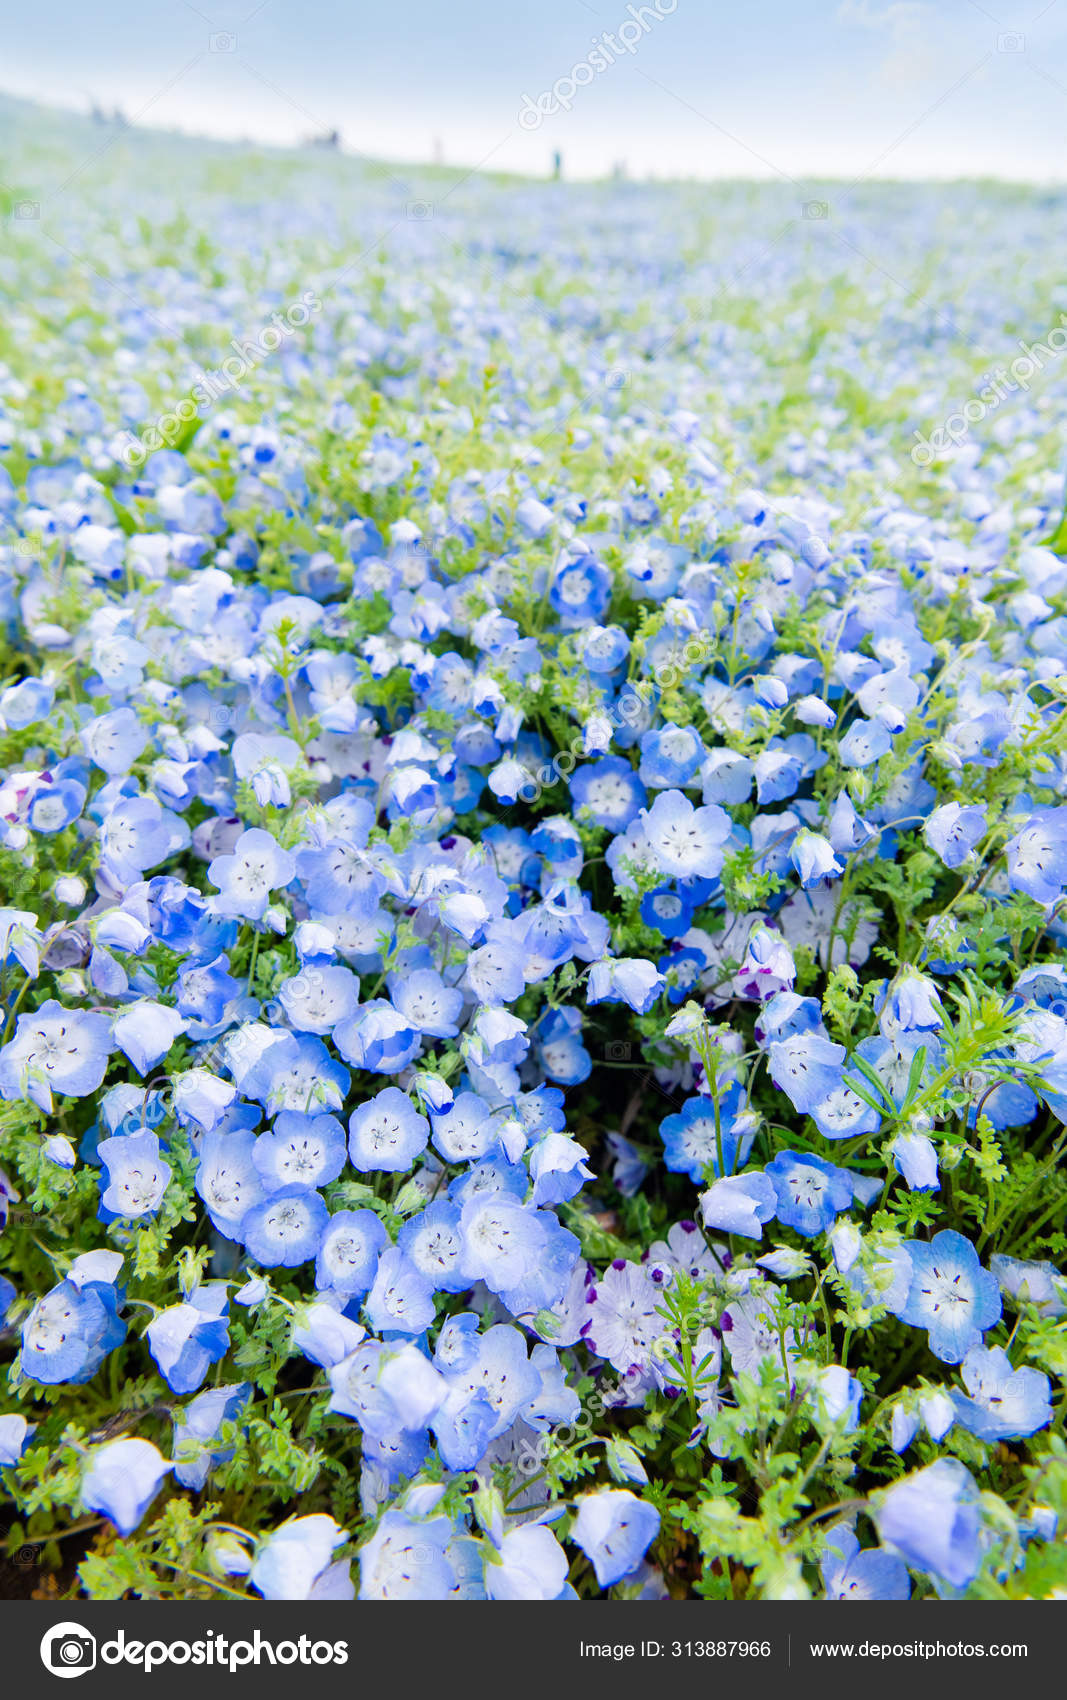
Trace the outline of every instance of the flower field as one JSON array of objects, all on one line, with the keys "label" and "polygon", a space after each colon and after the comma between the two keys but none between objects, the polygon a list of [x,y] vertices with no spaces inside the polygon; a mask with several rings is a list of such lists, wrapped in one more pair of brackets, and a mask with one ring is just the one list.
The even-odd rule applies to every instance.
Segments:
[{"label": "flower field", "polygon": [[1067,676],[1062,191],[857,182],[804,201],[791,184],[545,183],[130,131],[0,103],[0,903],[0,1453],[7,1592],[70,1599],[1048,1599],[1067,1595]]}]

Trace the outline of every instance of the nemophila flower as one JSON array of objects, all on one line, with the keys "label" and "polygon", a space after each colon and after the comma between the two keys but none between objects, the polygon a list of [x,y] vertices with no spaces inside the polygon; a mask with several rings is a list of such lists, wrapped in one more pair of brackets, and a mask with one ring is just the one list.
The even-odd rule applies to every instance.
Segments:
[{"label": "nemophila flower", "polygon": [[121,707],[111,712],[88,721],[82,729],[81,739],[84,750],[94,764],[110,776],[126,774],[149,743],[149,734],[131,707]]},{"label": "nemophila flower", "polygon": [[930,978],[912,969],[904,969],[893,979],[880,1003],[879,1013],[881,1030],[887,1038],[900,1033],[935,1031],[943,1026],[944,1010],[937,986]]},{"label": "nemophila flower", "polygon": [[374,1000],[338,1023],[333,1032],[334,1044],[344,1059],[355,1067],[378,1073],[397,1074],[407,1067],[419,1053],[422,1043],[422,1033],[390,1003],[383,1000]]},{"label": "nemophila flower", "polygon": [[36,1430],[36,1425],[30,1424],[22,1413],[0,1414],[0,1466],[12,1466],[17,1464]]},{"label": "nemophila flower", "polygon": [[337,1178],[344,1167],[347,1154],[345,1131],[332,1115],[308,1116],[283,1111],[276,1119],[272,1129],[257,1138],[252,1150],[253,1160],[265,1192],[271,1194],[290,1186],[314,1190]]},{"label": "nemophila flower", "polygon": [[737,1299],[732,1299],[720,1322],[725,1347],[735,1374],[745,1373],[759,1378],[762,1363],[773,1363],[776,1373],[784,1369],[791,1382],[795,1375],[796,1336],[792,1327],[784,1325],[775,1317],[774,1294],[747,1293]]},{"label": "nemophila flower", "polygon": [[843,867],[830,843],[822,834],[802,828],[794,837],[790,850],[790,858],[797,871],[803,888],[809,889],[842,873]]},{"label": "nemophila flower", "polygon": [[487,1552],[484,1573],[486,1597],[495,1600],[556,1600],[564,1596],[568,1566],[566,1555],[552,1531],[535,1521],[504,1532]]},{"label": "nemophila flower", "polygon": [[253,1205],[241,1219],[240,1236],[250,1257],[266,1268],[282,1267],[295,1268],[315,1257],[318,1251],[329,1221],[329,1212],[320,1194],[300,1184],[289,1184],[278,1189],[260,1203]]},{"label": "nemophila flower", "polygon": [[400,1015],[426,1036],[437,1038],[454,1038],[459,1033],[458,1020],[464,1002],[462,991],[446,984],[439,974],[429,969],[422,969],[406,975],[391,977],[389,984],[390,996]]},{"label": "nemophila flower", "polygon": [[632,1572],[644,1557],[649,1546],[659,1533],[660,1517],[656,1509],[624,1489],[602,1489],[579,1498],[577,1515],[571,1527],[570,1537],[582,1550],[593,1565],[601,1587],[611,1586]]},{"label": "nemophila flower", "polygon": [[664,988],[663,976],[654,965],[641,958],[607,958],[591,965],[587,989],[587,1004],[592,1005],[599,1003],[625,1003],[638,1014],[646,1014],[656,1001]]},{"label": "nemophila flower", "polygon": [[286,887],[296,875],[296,862],[289,852],[281,848],[271,834],[259,828],[252,828],[242,833],[235,843],[232,852],[214,859],[207,869],[208,880],[220,891],[215,905],[219,913],[254,921],[262,921],[274,891]]},{"label": "nemophila flower", "polygon": [[927,1136],[920,1134],[900,1134],[892,1142],[894,1162],[912,1191],[935,1191],[939,1187],[937,1149]]},{"label": "nemophila flower", "polygon": [[139,1437],[111,1441],[94,1449],[81,1482],[81,1497],[86,1510],[100,1513],[109,1519],[122,1535],[129,1536],[137,1528],[155,1497],[164,1478],[172,1469],[172,1464],[164,1460],[155,1446]]},{"label": "nemophila flower", "polygon": [[261,1102],[270,1116],[286,1111],[309,1115],[334,1113],[342,1108],[351,1079],[349,1071],[331,1055],[319,1037],[308,1035],[284,1034],[274,1039],[268,1031],[265,1045],[245,1072],[233,1071],[242,1095]]},{"label": "nemophila flower", "polygon": [[145,1129],[138,1134],[113,1137],[99,1142],[97,1149],[106,1174],[107,1184],[102,1193],[102,1206],[111,1218],[134,1220],[154,1214],[160,1207],[172,1173],[170,1166],[161,1158],[159,1138]]},{"label": "nemophila flower", "polygon": [[37,977],[40,964],[40,954],[43,938],[37,924],[37,915],[31,912],[0,906],[0,964],[6,964],[12,960],[16,961],[32,979]]},{"label": "nemophila flower", "polygon": [[450,1200],[439,1198],[409,1220],[400,1231],[397,1244],[417,1270],[430,1281],[434,1289],[449,1292],[463,1291],[471,1284],[461,1265],[462,1239],[460,1228],[460,1208]]},{"label": "nemophila flower", "polygon": [[270,803],[284,808],[291,802],[291,794],[287,773],[301,764],[301,748],[293,739],[282,735],[247,732],[234,739],[232,750],[234,769],[239,779],[248,779],[258,803],[264,808]]},{"label": "nemophila flower", "polygon": [[499,1140],[500,1119],[494,1117],[487,1102],[476,1093],[463,1092],[458,1094],[446,1108],[431,1115],[432,1142],[445,1161],[452,1163],[476,1161],[486,1155]]},{"label": "nemophila flower", "polygon": [[211,1282],[195,1288],[186,1301],[158,1313],[147,1326],[146,1335],[152,1356],[172,1391],[182,1394],[193,1392],[202,1385],[211,1365],[225,1355],[229,1345],[227,1314],[228,1300],[225,1283]]},{"label": "nemophila flower", "polygon": [[653,1358],[656,1345],[666,1332],[667,1324],[662,1313],[662,1285],[654,1282],[645,1266],[617,1258],[594,1282],[585,1286],[583,1295],[587,1313],[581,1325],[581,1334],[598,1356],[609,1362],[625,1377],[652,1377],[660,1368]]},{"label": "nemophila flower", "polygon": [[384,1251],[379,1258],[375,1278],[364,1304],[364,1310],[371,1327],[380,1334],[405,1333],[415,1335],[421,1334],[434,1319],[433,1285],[400,1248],[394,1246]]},{"label": "nemophila flower", "polygon": [[250,1581],[265,1600],[310,1600],[316,1598],[354,1598],[354,1590],[348,1577],[348,1565],[341,1565],[348,1587],[338,1592],[332,1585],[326,1593],[319,1592],[330,1572],[333,1552],[347,1539],[344,1532],[329,1515],[313,1514],[289,1520],[271,1534],[261,1546],[248,1573]]},{"label": "nemophila flower", "polygon": [[961,1374],[969,1397],[954,1391],[951,1396],[956,1420],[978,1438],[990,1443],[1032,1435],[1052,1421],[1049,1378],[1041,1372],[1026,1365],[1015,1370],[1005,1350],[974,1346],[962,1360]]},{"label": "nemophila flower", "polygon": [[320,1242],[316,1259],[316,1287],[350,1295],[366,1293],[373,1283],[379,1256],[389,1243],[388,1234],[380,1218],[374,1211],[368,1209],[352,1211],[343,1210],[333,1213]]},{"label": "nemophila flower", "polygon": [[697,807],[679,790],[662,791],[651,807],[641,812],[640,819],[647,847],[656,867],[667,876],[680,879],[696,875],[714,880],[721,871],[724,859],[724,846],[732,831],[730,817],[716,803]]},{"label": "nemophila flower", "polygon": [[1004,1294],[1012,1300],[1016,1309],[1033,1307],[1040,1316],[1055,1318],[1067,1313],[1067,1280],[1051,1262],[1015,1259],[1003,1254],[994,1254],[990,1260],[990,1268]]},{"label": "nemophila flower", "polygon": [[744,956],[733,981],[737,995],[762,1001],[770,999],[792,986],[796,976],[796,967],[791,950],[782,935],[774,929],[758,923],[749,933]]},{"label": "nemophila flower", "polygon": [[404,1172],[426,1146],[430,1130],[429,1121],[417,1111],[409,1096],[398,1088],[389,1086],[355,1110],[349,1120],[349,1151],[353,1167],[362,1172]]},{"label": "nemophila flower", "polygon": [[358,1005],[359,981],[345,966],[315,962],[302,968],[300,972],[284,981],[278,990],[278,999],[290,1024],[296,1031],[323,1034],[331,1033],[339,1023],[354,1015]]},{"label": "nemophila flower", "polygon": [[777,1192],[773,1181],[764,1174],[757,1172],[743,1175],[733,1175],[715,1181],[711,1188],[701,1196],[701,1214],[706,1227],[757,1239],[761,1239],[763,1226],[774,1218],[777,1211]]},{"label": "nemophila flower", "polygon": [[657,730],[645,732],[640,739],[641,758],[638,773],[640,779],[645,786],[652,789],[683,788],[692,782],[705,754],[701,738],[694,728],[668,724]]},{"label": "nemophila flower", "polygon": [[951,801],[933,811],[924,824],[923,834],[927,842],[947,867],[954,870],[960,867],[974,851],[987,829],[987,811],[982,805],[968,805]]},{"label": "nemophila flower", "polygon": [[640,907],[641,919],[648,925],[659,931],[667,938],[678,938],[688,930],[692,913],[692,907],[681,894],[670,886],[665,886],[643,895]]},{"label": "nemophila flower", "polygon": [[106,815],[100,835],[101,858],[108,872],[120,887],[130,885],[141,878],[144,870],[156,866],[188,842],[188,830],[176,815],[164,808],[154,796],[124,798]]},{"label": "nemophila flower", "polygon": [[818,1423],[824,1429],[829,1428],[842,1433],[853,1433],[858,1426],[863,1390],[861,1383],[841,1366],[830,1364],[817,1371],[812,1383],[812,1394]]},{"label": "nemophila flower", "polygon": [[715,1174],[729,1174],[746,1161],[755,1136],[756,1118],[748,1108],[743,1089],[733,1080],[719,1099],[700,1097],[688,1099],[679,1112],[664,1119],[659,1126],[664,1145],[664,1160],[669,1170],[688,1174],[698,1184],[709,1167]]},{"label": "nemophila flower", "polygon": [[1040,903],[1051,904],[1058,900],[1067,881],[1067,806],[1035,812],[1022,830],[1005,844],[1009,886],[1014,890],[1024,892]]},{"label": "nemophila flower", "polygon": [[821,1100],[813,1105],[809,1113],[822,1135],[831,1140],[854,1138],[862,1134],[877,1132],[881,1124],[881,1115],[845,1083],[836,1086]]},{"label": "nemophila flower", "polygon": [[265,1192],[254,1158],[255,1138],[249,1129],[230,1133],[207,1132],[201,1141],[195,1188],[203,1202],[216,1229],[228,1238],[238,1239],[245,1218],[251,1209],[263,1201]]},{"label": "nemophila flower", "polygon": [[173,1412],[174,1432],[173,1448],[175,1480],[183,1486],[195,1490],[202,1489],[211,1471],[234,1456],[234,1448],[215,1445],[223,1423],[236,1421],[252,1392],[251,1383],[217,1386],[200,1394],[183,1409]]},{"label": "nemophila flower", "polygon": [[592,1071],[592,1059],[580,1039],[582,1020],[580,1012],[571,1008],[557,1008],[541,1019],[536,1028],[538,1044],[538,1059],[546,1075],[566,1087],[577,1085],[587,1079]]},{"label": "nemophila flower", "polygon": [[842,766],[852,769],[864,769],[872,765],[889,752],[892,746],[892,739],[889,731],[880,720],[872,721],[860,718],[852,722],[837,744],[837,758]]},{"label": "nemophila flower", "polygon": [[370,1539],[361,1546],[358,1556],[360,1575],[360,1600],[446,1599],[456,1587],[456,1574],[445,1553],[453,1534],[452,1524],[444,1517],[413,1519],[400,1510],[389,1509],[383,1515]]},{"label": "nemophila flower", "polygon": [[125,1340],[126,1326],[118,1314],[120,1295],[108,1281],[89,1279],[80,1284],[70,1276],[37,1301],[22,1325],[19,1365],[24,1374],[44,1384],[83,1383],[89,1380],[111,1351]]},{"label": "nemophila flower", "polygon": [[955,1230],[945,1229],[934,1235],[930,1242],[912,1240],[905,1243],[912,1265],[912,1280],[904,1304],[895,1312],[910,1326],[928,1329],[930,1350],[945,1363],[961,1363],[969,1350],[981,1342],[983,1333],[1001,1318],[1001,1301],[996,1277],[982,1268],[973,1244]]},{"label": "nemophila flower", "polygon": [[912,1588],[906,1566],[896,1555],[878,1548],[861,1549],[856,1533],[845,1524],[837,1524],[827,1531],[819,1565],[826,1599],[839,1601],[874,1600],[908,1600]]},{"label": "nemophila flower", "polygon": [[112,1024],[112,1037],[115,1044],[128,1058],[140,1074],[145,1075],[168,1054],[178,1035],[185,1029],[185,1020],[178,1012],[154,999],[142,999],[122,1009]]},{"label": "nemophila flower", "polygon": [[872,1513],[882,1541],[900,1554],[908,1565],[956,1587],[966,1587],[977,1574],[980,1562],[981,1516],[976,1485],[966,1467],[955,1458],[940,1458],[928,1467],[900,1480],[883,1495]]},{"label": "nemophila flower", "polygon": [[85,1097],[96,1091],[104,1077],[112,1047],[110,1018],[103,1014],[65,1009],[56,999],[47,999],[35,1013],[17,1017],[14,1038],[0,1049],[0,1094],[6,1101],[28,1098],[49,1114],[53,1107],[53,1092],[72,1097]]},{"label": "nemophila flower", "polygon": [[530,1151],[529,1166],[533,1186],[532,1201],[535,1206],[559,1204],[575,1196],[582,1188],[585,1182],[594,1178],[594,1173],[588,1166],[584,1147],[561,1132],[550,1131],[535,1142]]},{"label": "nemophila flower", "polygon": [[810,1239],[831,1227],[838,1214],[853,1203],[852,1181],[845,1171],[808,1152],[778,1152],[772,1163],[766,1164],[765,1173],[775,1188],[778,1220]]},{"label": "nemophila flower", "polygon": [[802,1033],[768,1046],[768,1060],[771,1077],[776,1085],[787,1094],[796,1110],[809,1113],[842,1083],[845,1048],[816,1033]]}]

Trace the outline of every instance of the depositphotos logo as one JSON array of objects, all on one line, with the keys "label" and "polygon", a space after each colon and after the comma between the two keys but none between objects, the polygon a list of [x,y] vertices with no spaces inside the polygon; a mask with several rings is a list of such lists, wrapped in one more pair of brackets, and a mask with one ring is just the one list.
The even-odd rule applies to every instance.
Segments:
[{"label": "depositphotos logo", "polygon": [[[294,1640],[272,1642],[264,1639],[257,1629],[252,1640],[234,1640],[223,1634],[213,1634],[197,1640],[142,1641],[128,1638],[121,1628],[116,1637],[103,1643],[98,1650],[101,1663],[111,1666],[126,1664],[142,1669],[147,1674],[162,1664],[205,1666],[235,1672],[251,1665],[345,1665],[348,1660],[348,1641],[313,1641],[305,1634]],[[97,1666],[97,1639],[81,1625],[63,1622],[49,1630],[41,1642],[41,1660],[51,1673],[64,1679],[81,1675]]]},{"label": "depositphotos logo", "polygon": [[79,1624],[67,1622],[56,1625],[47,1632],[41,1642],[41,1658],[46,1668],[61,1678],[78,1677],[96,1666],[96,1642],[94,1637]]}]

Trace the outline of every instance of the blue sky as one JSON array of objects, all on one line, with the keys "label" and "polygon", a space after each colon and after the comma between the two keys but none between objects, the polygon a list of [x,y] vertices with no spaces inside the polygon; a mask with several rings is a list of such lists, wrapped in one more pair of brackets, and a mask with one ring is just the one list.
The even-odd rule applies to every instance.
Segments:
[{"label": "blue sky", "polygon": [[[351,148],[380,157],[427,160],[438,146],[447,162],[541,173],[559,148],[568,175],[600,175],[623,159],[633,175],[914,177],[976,175],[1045,180],[1067,176],[1067,0],[733,0],[658,0],[663,16],[646,6],[641,29],[624,0],[230,0],[37,0],[0,0],[0,24],[5,44],[0,86],[10,92],[84,109],[90,97],[122,106],[142,123],[286,143],[336,125]],[[603,48],[626,35],[634,50]]]}]

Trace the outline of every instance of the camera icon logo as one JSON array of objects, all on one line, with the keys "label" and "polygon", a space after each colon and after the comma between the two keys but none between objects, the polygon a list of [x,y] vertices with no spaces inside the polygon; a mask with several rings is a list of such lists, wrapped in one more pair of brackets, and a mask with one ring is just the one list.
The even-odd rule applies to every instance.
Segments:
[{"label": "camera icon logo", "polygon": [[1026,36],[1013,30],[1000,34],[997,38],[997,52],[1019,54],[1026,51]]},{"label": "camera icon logo", "polygon": [[803,202],[802,212],[805,219],[813,221],[822,221],[828,219],[830,215],[829,204],[823,201],[812,201]]},{"label": "camera icon logo", "polygon": [[96,1638],[81,1625],[73,1622],[63,1622],[52,1627],[43,1637],[40,1650],[42,1662],[52,1674],[65,1679],[79,1676],[96,1667]]}]

